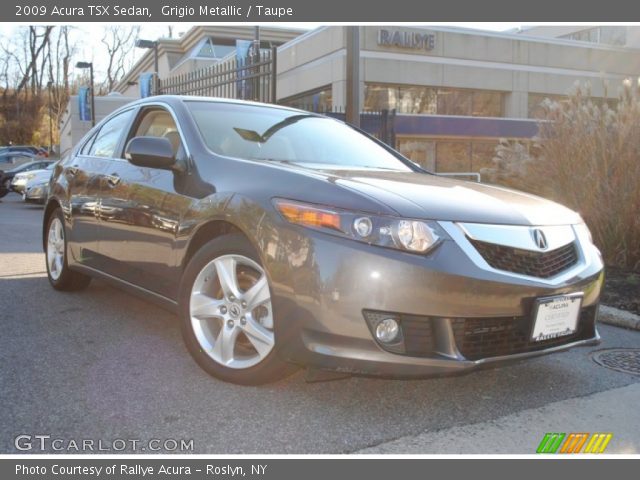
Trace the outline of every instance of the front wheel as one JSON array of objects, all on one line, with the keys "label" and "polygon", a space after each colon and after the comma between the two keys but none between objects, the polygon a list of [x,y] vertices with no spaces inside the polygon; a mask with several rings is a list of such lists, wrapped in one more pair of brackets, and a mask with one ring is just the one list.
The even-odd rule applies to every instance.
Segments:
[{"label": "front wheel", "polygon": [[61,209],[57,208],[49,217],[47,229],[46,248],[46,262],[48,278],[51,284],[55,289],[65,291],[75,291],[83,289],[89,285],[91,278],[83,274],[71,270],[68,265],[67,258],[67,247],[64,224],[64,220]]},{"label": "front wheel", "polygon": [[182,331],[187,348],[199,365],[213,376],[232,383],[254,385],[271,382],[293,373],[295,367],[281,360],[275,350],[277,339],[275,333],[271,292],[267,275],[250,243],[242,235],[232,234],[213,240],[201,248],[192,259],[185,271],[181,292],[181,309]]}]

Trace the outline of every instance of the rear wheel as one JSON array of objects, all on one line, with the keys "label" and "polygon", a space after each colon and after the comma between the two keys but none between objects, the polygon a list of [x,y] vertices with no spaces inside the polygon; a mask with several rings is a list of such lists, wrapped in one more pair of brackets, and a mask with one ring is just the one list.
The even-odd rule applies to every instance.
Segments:
[{"label": "rear wheel", "polygon": [[242,235],[232,234],[214,240],[206,244],[193,258],[186,269],[181,294],[181,312],[183,337],[190,352],[200,366],[213,376],[232,383],[255,385],[273,381],[293,373],[295,367],[281,360],[275,350],[277,340],[275,335],[273,310],[268,277],[250,243]]},{"label": "rear wheel", "polygon": [[64,224],[64,218],[59,207],[51,213],[48,222],[46,244],[46,262],[48,278],[51,284],[55,289],[65,291],[75,291],[83,289],[89,285],[91,278],[81,273],[70,270],[67,261],[67,245]]}]

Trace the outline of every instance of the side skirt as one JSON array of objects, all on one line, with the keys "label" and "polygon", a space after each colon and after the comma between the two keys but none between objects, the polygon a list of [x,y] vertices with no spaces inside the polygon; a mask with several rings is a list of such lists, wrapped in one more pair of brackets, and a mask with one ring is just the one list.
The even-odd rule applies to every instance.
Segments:
[{"label": "side skirt", "polygon": [[178,314],[178,303],[174,300],[133,284],[124,280],[88,266],[75,263],[69,267],[74,270],[98,279],[103,280],[117,288],[143,299],[151,302],[175,314]]}]

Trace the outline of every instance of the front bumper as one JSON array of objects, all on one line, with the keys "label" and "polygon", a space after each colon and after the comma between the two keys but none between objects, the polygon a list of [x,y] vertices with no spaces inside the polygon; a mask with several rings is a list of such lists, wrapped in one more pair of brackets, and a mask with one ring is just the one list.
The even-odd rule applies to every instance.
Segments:
[{"label": "front bumper", "polygon": [[43,185],[38,185],[28,188],[24,193],[24,198],[25,202],[32,203],[36,203],[41,204],[45,202],[48,196],[48,184],[41,184]]},{"label": "front bumper", "polygon": [[17,193],[21,194],[25,193],[27,180],[13,180],[10,186],[11,190]]},{"label": "front bumper", "polygon": [[[426,257],[368,245],[286,225],[279,230],[273,245],[265,245],[265,262],[272,277],[279,353],[287,360],[324,369],[372,375],[420,377],[464,372],[483,367],[558,351],[581,345],[594,345],[600,342],[596,327],[597,309],[604,278],[602,261],[597,248],[581,243],[581,264],[557,277],[561,281],[549,281],[480,268],[455,241],[447,240]],[[507,326],[531,319],[535,298],[566,294],[584,292],[582,309],[591,315],[581,326],[580,334],[521,349],[500,349],[469,353],[469,349],[462,345],[460,323],[466,320],[496,320]],[[375,341],[363,315],[364,310],[393,313],[413,319],[415,325],[423,325],[431,337],[431,348],[401,354],[388,352]],[[424,335],[415,331],[411,335]]]}]

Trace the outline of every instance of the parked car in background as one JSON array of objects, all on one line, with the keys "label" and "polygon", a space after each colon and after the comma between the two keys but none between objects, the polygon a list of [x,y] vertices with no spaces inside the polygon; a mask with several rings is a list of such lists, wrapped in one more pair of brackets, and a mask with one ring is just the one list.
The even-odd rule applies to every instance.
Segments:
[{"label": "parked car in background", "polygon": [[49,188],[49,183],[50,175],[44,182],[42,178],[38,179],[33,179],[27,182],[23,196],[24,201],[27,203],[44,204],[47,200]]},{"label": "parked car in background", "polygon": [[7,170],[0,171],[0,184],[5,190],[10,190],[11,182],[15,176],[19,174],[24,173],[45,169],[49,166],[55,162],[48,160],[36,160],[26,163],[25,163]]},{"label": "parked car in background", "polygon": [[42,147],[35,146],[21,145],[16,146],[12,145],[10,146],[6,146],[0,147],[0,154],[9,153],[30,153],[38,157],[48,157],[49,155],[48,150]]},{"label": "parked car in background", "polygon": [[33,162],[36,163],[40,163],[40,168],[34,169],[30,169],[17,173],[14,175],[10,185],[10,190],[20,194],[23,194],[26,190],[26,186],[29,181],[33,179],[37,179],[37,181],[48,181],[50,178],[56,162],[48,161],[44,162]]},{"label": "parked car in background", "polygon": [[222,380],[243,384],[265,383],[292,373],[294,365],[378,375],[421,376],[459,372],[600,342],[595,322],[604,278],[602,258],[579,214],[551,201],[505,188],[444,178],[425,171],[386,145],[337,120],[299,110],[246,102],[190,97],[159,96],[143,99],[118,109],[90,131],[67,158],[55,166],[43,220],[43,244],[49,281],[56,290],[81,290],[96,276],[173,309],[180,317],[183,338],[192,356],[203,369]]},{"label": "parked car in background", "polygon": [[38,157],[31,153],[27,152],[9,152],[5,153],[0,153],[0,170],[8,170],[29,162],[33,161],[38,160]]}]

